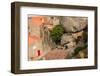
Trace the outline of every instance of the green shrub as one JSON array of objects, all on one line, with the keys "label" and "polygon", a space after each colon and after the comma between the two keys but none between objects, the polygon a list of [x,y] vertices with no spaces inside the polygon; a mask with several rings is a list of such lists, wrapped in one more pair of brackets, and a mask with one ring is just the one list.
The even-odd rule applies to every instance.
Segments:
[{"label": "green shrub", "polygon": [[86,44],[85,43],[83,47],[76,47],[73,54],[72,53],[72,57],[76,56],[78,53],[84,49],[85,49],[89,46]]},{"label": "green shrub", "polygon": [[56,25],[52,30],[50,33],[50,36],[55,43],[58,44],[60,43],[61,37],[63,35],[64,31],[63,27],[61,26],[63,25]]}]

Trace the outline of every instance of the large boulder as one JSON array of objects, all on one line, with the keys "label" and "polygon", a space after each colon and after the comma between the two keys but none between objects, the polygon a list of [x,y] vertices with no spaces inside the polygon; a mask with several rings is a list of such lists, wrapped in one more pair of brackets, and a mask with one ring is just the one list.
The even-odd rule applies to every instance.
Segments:
[{"label": "large boulder", "polygon": [[74,41],[74,40],[73,36],[66,33],[67,34],[63,34],[61,38],[61,45],[67,44]]},{"label": "large boulder", "polygon": [[69,52],[69,56],[71,56],[74,51],[75,47],[76,49],[76,45],[75,38],[73,36],[66,33],[66,34],[63,35],[61,39],[61,44],[65,50]]},{"label": "large boulder", "polygon": [[87,24],[88,24],[87,19],[86,17],[62,17],[61,19],[61,23],[63,26],[66,32],[76,32],[86,28]]}]

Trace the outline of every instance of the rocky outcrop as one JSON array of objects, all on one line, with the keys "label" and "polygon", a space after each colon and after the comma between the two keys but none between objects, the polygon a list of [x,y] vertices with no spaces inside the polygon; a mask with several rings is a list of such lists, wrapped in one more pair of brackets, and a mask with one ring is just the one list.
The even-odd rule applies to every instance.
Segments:
[{"label": "rocky outcrop", "polygon": [[[47,22],[51,24],[47,24],[45,25],[46,27],[47,28],[43,29],[44,34],[43,38],[44,36],[44,41],[43,41],[45,45],[44,49],[45,48],[46,48],[48,47],[52,49],[53,52],[53,54],[55,49],[60,50],[63,52],[63,50],[67,52],[68,53],[67,56],[68,57],[70,58],[75,51],[76,48],[79,47],[84,47],[85,43],[84,45],[83,38],[83,32],[86,32],[87,30],[84,31],[84,28],[85,30],[88,24],[87,19],[86,17],[50,17],[48,21],[50,22]],[[55,44],[50,37],[50,32],[52,29],[52,28],[56,27],[54,26],[58,24],[61,24],[65,31],[61,37],[60,43],[59,45]],[[48,60],[49,59],[57,59],[55,58],[59,59],[59,56],[57,57],[54,56],[54,58],[52,53],[52,56],[53,57],[48,57],[51,56],[51,55],[49,55],[50,53],[46,56]],[[56,53],[58,52],[57,50]],[[47,48],[46,50],[48,50]]]},{"label": "rocky outcrop", "polygon": [[63,26],[66,32],[77,32],[85,28],[86,28],[87,24],[87,18],[85,17],[62,17],[61,19],[61,23]]},{"label": "rocky outcrop", "polygon": [[73,36],[66,33],[67,34],[63,34],[63,36],[61,38],[61,45],[67,44],[74,41],[74,40]]},{"label": "rocky outcrop", "polygon": [[75,39],[70,33],[70,35],[66,33],[66,34],[63,35],[61,39],[61,44],[65,50],[69,52],[70,55],[73,53],[75,48],[76,48],[76,44]]}]

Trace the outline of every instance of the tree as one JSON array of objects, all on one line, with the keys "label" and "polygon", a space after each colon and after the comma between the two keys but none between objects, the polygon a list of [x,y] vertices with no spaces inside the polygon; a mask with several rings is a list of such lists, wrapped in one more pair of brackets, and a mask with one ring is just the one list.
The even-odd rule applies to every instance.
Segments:
[{"label": "tree", "polygon": [[50,36],[55,43],[58,44],[59,44],[61,40],[61,36],[63,35],[64,31],[63,27],[61,26],[63,25],[56,25],[52,30],[50,33]]}]

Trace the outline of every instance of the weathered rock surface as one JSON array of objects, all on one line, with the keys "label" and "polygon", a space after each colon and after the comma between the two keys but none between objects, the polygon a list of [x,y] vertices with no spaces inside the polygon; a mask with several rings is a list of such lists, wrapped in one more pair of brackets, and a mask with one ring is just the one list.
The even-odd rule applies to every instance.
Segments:
[{"label": "weathered rock surface", "polygon": [[61,45],[63,45],[67,43],[67,44],[74,41],[74,40],[73,36],[66,33],[67,34],[63,34],[63,36],[61,38]]},{"label": "weathered rock surface", "polygon": [[74,50],[76,47],[76,43],[72,35],[70,35],[66,33],[66,34],[63,35],[61,39],[61,44],[65,50],[69,52],[69,56],[70,55],[74,52]]},{"label": "weathered rock surface", "polygon": [[63,26],[66,32],[76,32],[81,30],[85,28],[86,28],[87,24],[87,18],[85,17],[62,17],[61,23]]}]

